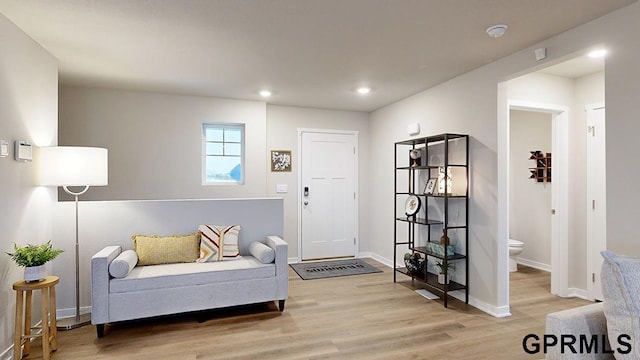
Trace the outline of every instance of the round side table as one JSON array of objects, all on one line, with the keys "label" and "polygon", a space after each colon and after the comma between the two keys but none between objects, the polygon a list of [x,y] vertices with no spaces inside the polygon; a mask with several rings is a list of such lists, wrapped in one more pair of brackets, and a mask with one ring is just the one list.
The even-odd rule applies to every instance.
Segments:
[{"label": "round side table", "polygon": [[[43,359],[50,360],[50,352],[57,350],[56,307],[56,299],[55,286],[59,281],[58,276],[46,276],[43,280],[36,282],[32,282],[18,281],[13,284],[13,288],[16,292],[16,309],[15,322],[14,345],[14,354],[13,359],[18,360],[23,356],[29,354],[31,339],[37,337],[42,337],[42,343]],[[32,290],[41,290],[41,308],[42,326],[34,327],[31,323]],[[31,334],[32,329],[42,329],[41,334]],[[21,350],[24,344],[24,351]]]}]

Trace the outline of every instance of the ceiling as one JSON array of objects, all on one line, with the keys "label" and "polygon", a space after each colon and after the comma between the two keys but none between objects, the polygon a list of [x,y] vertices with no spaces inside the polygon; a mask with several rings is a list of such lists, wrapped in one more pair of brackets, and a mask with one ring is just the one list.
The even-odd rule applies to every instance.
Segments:
[{"label": "ceiling", "polygon": [[[253,100],[262,100],[257,92],[265,87],[274,93],[267,101],[273,104],[360,111],[372,111],[517,51],[627,5],[636,0],[267,0],[55,0],[0,0],[0,11],[59,60],[60,83],[68,84]],[[489,26],[502,23],[509,25],[506,34],[500,38],[490,38],[485,31]],[[363,84],[374,89],[366,97],[353,90]]]}]

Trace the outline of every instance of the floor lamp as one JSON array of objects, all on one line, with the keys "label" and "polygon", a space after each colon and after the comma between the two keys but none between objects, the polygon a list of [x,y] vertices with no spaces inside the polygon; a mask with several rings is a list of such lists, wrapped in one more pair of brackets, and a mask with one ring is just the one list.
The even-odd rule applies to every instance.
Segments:
[{"label": "floor lamp", "polygon": [[[39,149],[40,179],[40,184],[47,186],[62,186],[65,192],[75,197],[75,273],[76,277],[75,294],[75,317],[65,318],[57,322],[58,330],[69,330],[89,324],[91,319],[91,313],[80,315],[80,286],[79,251],[78,210],[78,197],[88,191],[90,186],[104,186],[108,184],[108,150],[103,148],[61,146],[59,147],[44,147]],[[69,187],[82,187],[81,191],[75,192],[70,190]]]}]

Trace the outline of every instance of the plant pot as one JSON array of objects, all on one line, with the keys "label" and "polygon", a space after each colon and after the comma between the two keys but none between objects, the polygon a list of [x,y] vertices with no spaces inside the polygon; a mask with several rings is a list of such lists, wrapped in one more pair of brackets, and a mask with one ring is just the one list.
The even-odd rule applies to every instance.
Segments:
[{"label": "plant pot", "polygon": [[[445,284],[445,274],[441,273],[439,274],[438,275],[438,283],[441,284]],[[449,284],[451,275],[450,277],[450,274],[447,279],[446,284]]]},{"label": "plant pot", "polygon": [[39,266],[25,267],[24,274],[24,280],[27,282],[34,282],[39,281],[45,278],[46,274],[46,269],[45,265],[41,265]]}]

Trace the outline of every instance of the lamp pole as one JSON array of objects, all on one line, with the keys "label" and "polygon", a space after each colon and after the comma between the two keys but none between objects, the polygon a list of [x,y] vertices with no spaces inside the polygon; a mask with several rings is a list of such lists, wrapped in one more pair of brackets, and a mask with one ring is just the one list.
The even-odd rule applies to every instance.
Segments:
[{"label": "lamp pole", "polygon": [[80,315],[80,282],[79,259],[79,221],[78,212],[79,196],[87,192],[90,186],[86,186],[79,192],[72,192],[67,186],[63,186],[65,192],[75,197],[75,271],[76,275],[75,298],[75,303],[76,307],[75,312],[75,317],[65,318],[57,322],[57,330],[70,330],[90,324],[91,320],[91,314],[89,313]]}]

